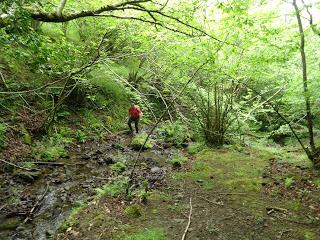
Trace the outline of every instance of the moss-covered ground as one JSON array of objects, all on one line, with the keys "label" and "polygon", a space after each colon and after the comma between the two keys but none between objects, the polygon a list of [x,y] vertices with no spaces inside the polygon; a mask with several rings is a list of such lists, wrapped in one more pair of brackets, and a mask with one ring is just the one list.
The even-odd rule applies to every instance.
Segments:
[{"label": "moss-covered ground", "polygon": [[[288,152],[282,150],[277,153],[273,147],[250,146],[242,147],[224,147],[220,149],[212,149],[191,145],[186,149],[176,149],[166,157],[157,157],[159,153],[155,149],[144,152],[153,165],[164,167],[168,170],[163,180],[149,192],[146,203],[142,203],[137,200],[127,200],[122,194],[115,197],[105,196],[101,197],[89,203],[87,207],[78,212],[78,221],[72,216],[73,224],[66,230],[57,235],[57,239],[126,239],[145,240],[180,239],[187,225],[191,199],[192,207],[191,224],[188,230],[186,239],[240,239],[271,239],[288,239],[315,240],[320,239],[319,202],[320,191],[319,186],[319,174],[308,168],[304,158],[299,160],[300,154],[288,164]],[[301,184],[296,172],[289,176],[278,173],[270,174],[278,169],[285,171],[293,171],[303,168],[303,174],[308,174],[313,187],[302,189],[305,185],[295,189],[295,185]],[[172,159],[177,157],[177,152],[186,159],[178,167],[172,165]],[[305,192],[301,200],[296,192],[297,189]],[[313,202],[308,197],[308,193],[317,196]],[[286,189],[287,195],[282,194],[282,189]],[[287,177],[292,177],[291,184]],[[150,164],[146,162],[143,166]]]}]

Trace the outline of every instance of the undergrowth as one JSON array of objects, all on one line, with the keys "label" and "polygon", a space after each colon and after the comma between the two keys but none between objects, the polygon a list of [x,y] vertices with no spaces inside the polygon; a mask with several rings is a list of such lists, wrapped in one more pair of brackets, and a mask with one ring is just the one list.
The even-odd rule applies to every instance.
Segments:
[{"label": "undergrowth", "polygon": [[146,229],[142,230],[137,233],[131,234],[132,235],[127,235],[123,238],[120,239],[129,240],[165,240],[167,239],[163,230],[161,229],[156,228],[152,228],[150,229]]},{"label": "undergrowth", "polygon": [[125,193],[126,187],[128,183],[129,180],[128,177],[121,176],[117,176],[111,183],[108,183],[101,187],[96,189],[97,197],[98,199],[104,197],[115,197]]}]

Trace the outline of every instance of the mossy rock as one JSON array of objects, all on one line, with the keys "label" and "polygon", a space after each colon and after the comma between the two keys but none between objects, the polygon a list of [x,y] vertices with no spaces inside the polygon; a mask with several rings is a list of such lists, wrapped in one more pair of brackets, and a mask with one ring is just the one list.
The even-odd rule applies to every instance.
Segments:
[{"label": "mossy rock", "polygon": [[131,144],[132,148],[136,150],[140,150],[140,149],[142,146],[144,150],[146,149],[150,149],[154,146],[153,145],[149,139],[148,140],[144,145],[144,143],[147,137],[147,134],[138,134],[140,135],[136,135],[132,140]]},{"label": "mossy rock", "polygon": [[36,171],[27,171],[19,169],[14,171],[14,176],[15,176],[27,182],[33,182],[40,177],[41,173],[42,172]]}]

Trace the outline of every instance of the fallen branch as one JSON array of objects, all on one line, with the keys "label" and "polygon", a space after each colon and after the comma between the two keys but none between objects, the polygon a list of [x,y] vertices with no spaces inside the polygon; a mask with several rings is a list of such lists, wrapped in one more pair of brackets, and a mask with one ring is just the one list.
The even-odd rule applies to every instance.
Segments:
[{"label": "fallen branch", "polygon": [[246,193],[241,193],[233,192],[227,193],[219,192],[215,192],[215,194],[222,195],[249,195]]},{"label": "fallen branch", "polygon": [[61,166],[66,166],[64,165],[68,166],[83,165],[86,163],[71,163],[73,164],[69,163],[55,162],[47,162],[35,161],[33,162],[28,162],[30,163],[40,165],[46,165]]},{"label": "fallen branch", "polygon": [[5,204],[0,207],[0,211],[2,211],[2,209],[3,209],[9,204]]},{"label": "fallen branch", "polygon": [[22,170],[29,171],[39,171],[42,169],[34,168],[28,168],[22,167],[7,161],[0,159],[0,161],[8,165],[10,165],[16,168],[18,168]]},{"label": "fallen branch", "polygon": [[213,201],[210,200],[201,196],[198,197],[208,202],[209,203],[210,203],[220,206],[224,206],[224,204],[222,203],[217,202]]},{"label": "fallen branch", "polygon": [[49,188],[49,184],[47,184],[46,188],[43,194],[40,198],[41,199],[38,199],[30,211],[28,215],[23,222],[23,224],[24,224],[30,220],[31,220],[31,215],[33,215],[35,211],[41,204],[47,193]]},{"label": "fallen branch", "polygon": [[267,213],[269,214],[275,211],[282,212],[283,213],[287,213],[288,211],[288,210],[283,208],[277,207],[266,207]]},{"label": "fallen branch", "polygon": [[191,223],[191,219],[192,211],[193,207],[192,209],[192,201],[190,197],[190,204],[189,202],[190,208],[190,210],[188,218],[188,223],[181,239],[181,240],[185,240],[187,232],[188,232],[189,227]]}]

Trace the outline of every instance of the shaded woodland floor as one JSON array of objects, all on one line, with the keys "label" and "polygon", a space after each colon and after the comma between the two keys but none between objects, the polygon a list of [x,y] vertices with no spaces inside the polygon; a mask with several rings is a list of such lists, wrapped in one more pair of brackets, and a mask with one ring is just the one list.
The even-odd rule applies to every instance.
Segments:
[{"label": "shaded woodland floor", "polygon": [[[38,179],[26,184],[25,180],[7,173],[1,174],[7,186],[2,185],[1,196],[8,194],[9,188],[19,194],[20,199],[15,199],[16,203],[3,205],[1,216],[1,239],[146,239],[181,239],[187,225],[190,211],[190,198],[192,207],[191,222],[185,239],[294,239],[309,240],[320,239],[320,174],[300,163],[289,163],[279,158],[272,149],[249,147],[228,147],[212,150],[206,148],[198,149],[197,144],[191,143],[183,149],[157,140],[157,135],[152,135],[153,148],[143,151],[134,176],[133,197],[129,200],[124,196],[125,184],[121,183],[123,177],[128,176],[137,152],[131,148],[131,136],[123,133],[100,142],[92,142],[72,147],[68,159],[60,160],[67,165],[59,166],[40,165],[41,175]],[[119,162],[124,163],[126,167],[121,168]],[[36,210],[30,214],[33,208],[38,203]]]}]

